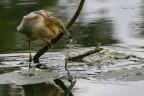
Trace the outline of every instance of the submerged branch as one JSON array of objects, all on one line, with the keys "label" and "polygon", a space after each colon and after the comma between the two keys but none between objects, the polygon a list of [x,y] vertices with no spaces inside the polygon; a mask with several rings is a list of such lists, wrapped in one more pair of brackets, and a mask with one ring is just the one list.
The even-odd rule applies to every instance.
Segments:
[{"label": "submerged branch", "polygon": [[[69,29],[74,23],[77,19],[83,7],[85,0],[81,0],[78,8],[76,12],[70,21],[67,25],[66,28]],[[48,47],[47,48],[47,44],[38,52],[37,52],[33,59],[34,61],[34,63],[39,63],[39,59],[41,55],[42,55],[49,50],[50,46]],[[63,36],[63,32],[59,32],[61,33],[51,41],[51,43],[52,45],[56,43],[57,43],[58,40]]]}]

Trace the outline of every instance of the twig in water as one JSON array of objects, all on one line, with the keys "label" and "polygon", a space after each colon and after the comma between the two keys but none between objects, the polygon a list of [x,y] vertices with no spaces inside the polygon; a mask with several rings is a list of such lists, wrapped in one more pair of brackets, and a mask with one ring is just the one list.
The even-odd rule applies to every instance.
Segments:
[{"label": "twig in water", "polygon": [[68,57],[68,61],[75,61],[83,59],[85,57],[93,54],[101,51],[102,50],[104,49],[102,48],[100,48],[101,43],[98,43],[94,50],[91,50],[85,53],[72,57]]}]

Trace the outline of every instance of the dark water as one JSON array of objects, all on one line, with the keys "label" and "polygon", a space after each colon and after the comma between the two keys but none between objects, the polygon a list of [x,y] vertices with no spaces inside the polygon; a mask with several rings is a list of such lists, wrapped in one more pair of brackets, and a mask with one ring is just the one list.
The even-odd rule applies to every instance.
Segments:
[{"label": "dark water", "polygon": [[[76,22],[70,30],[70,31],[77,41],[77,44],[81,46],[95,46],[97,42],[101,42],[103,46],[104,45],[111,45],[115,44],[121,46],[127,46],[131,45],[137,47],[143,47],[143,41],[144,43],[143,36],[143,1],[141,0],[119,0],[121,1],[115,0],[90,0],[86,1],[85,5],[81,14]],[[55,14],[55,16],[63,20],[65,24],[68,22],[73,15],[78,5],[79,1],[79,0],[45,0],[1,0],[0,3],[0,37],[0,53],[23,51],[25,52],[28,48],[28,42],[27,38],[23,35],[17,32],[16,28],[19,24],[20,23],[23,16],[35,10],[43,9],[51,11]],[[45,42],[37,40],[39,41],[33,41],[33,48],[32,50],[36,51],[40,49],[40,48],[44,46]],[[65,48],[66,44],[66,38],[62,38],[55,46],[53,49],[61,49]]]},{"label": "dark water", "polygon": [[[105,46],[109,45],[110,46],[121,46],[131,48],[144,48],[144,9],[143,11],[144,1],[142,0],[86,0],[84,7],[78,19],[73,26],[69,30],[74,37],[77,41],[77,46],[90,47],[95,45],[100,42]],[[31,12],[36,10],[43,9],[51,11],[66,24],[67,24],[70,19],[73,15],[78,6],[79,0],[0,0],[0,54],[5,53],[28,52],[28,38],[22,34],[17,32],[16,28],[20,23],[23,16]],[[22,96],[21,86],[11,85],[0,85],[0,96]],[[74,89],[76,96],[96,96],[95,88],[93,91],[89,90],[91,87],[95,87],[90,81],[88,87],[85,82],[86,81],[78,83],[80,84],[75,87],[80,89]],[[54,47],[52,50],[61,50],[65,48],[67,44],[66,41],[68,40],[64,36]],[[46,44],[44,43],[46,42],[39,40],[33,41],[32,46],[32,51],[37,51]],[[103,92],[99,91],[108,87],[110,91],[104,90],[107,92],[111,92],[108,96],[113,96],[110,88],[113,88],[110,83],[106,86],[100,83],[100,89],[97,92],[99,96],[104,96]],[[133,91],[136,89],[131,89],[131,86],[135,87],[135,83],[132,85],[128,86],[128,89]],[[138,94],[141,92],[136,91],[137,95],[130,94],[134,96],[139,95],[143,96],[143,94]],[[118,90],[123,89],[123,86],[117,86]],[[92,94],[82,93],[87,90]],[[128,96],[124,89],[124,96]],[[119,96],[119,90],[116,94]],[[141,86],[143,88],[139,83],[137,87]],[[83,86],[85,88],[80,90]],[[99,88],[96,87],[96,91]],[[6,70],[1,70],[4,71]]]}]

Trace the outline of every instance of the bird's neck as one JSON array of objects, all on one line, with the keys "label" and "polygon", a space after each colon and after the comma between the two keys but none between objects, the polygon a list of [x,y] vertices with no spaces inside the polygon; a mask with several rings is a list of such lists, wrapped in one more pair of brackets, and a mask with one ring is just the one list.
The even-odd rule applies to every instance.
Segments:
[{"label": "bird's neck", "polygon": [[47,26],[52,33],[56,35],[58,35],[60,30],[59,31],[59,27],[58,29],[55,25],[52,24],[50,24]]}]

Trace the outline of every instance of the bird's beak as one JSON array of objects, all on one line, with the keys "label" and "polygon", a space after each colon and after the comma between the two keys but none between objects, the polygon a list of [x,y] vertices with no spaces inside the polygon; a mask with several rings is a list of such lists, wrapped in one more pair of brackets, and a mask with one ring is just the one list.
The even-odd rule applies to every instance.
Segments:
[{"label": "bird's beak", "polygon": [[76,41],[72,35],[71,37],[71,34],[66,30],[65,29],[63,33],[69,38],[69,42],[72,43],[76,43]]},{"label": "bird's beak", "polygon": [[71,35],[69,38],[69,42],[72,43],[76,43],[76,41]]}]

